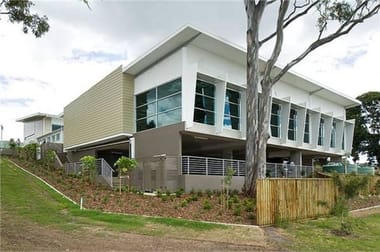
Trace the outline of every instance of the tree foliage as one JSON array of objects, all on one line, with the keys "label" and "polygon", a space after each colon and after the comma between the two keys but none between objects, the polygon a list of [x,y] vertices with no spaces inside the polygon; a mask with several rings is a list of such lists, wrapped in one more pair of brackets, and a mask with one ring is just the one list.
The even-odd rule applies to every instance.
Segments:
[{"label": "tree foliage", "polygon": [[[246,172],[245,183],[244,188],[247,194],[254,196],[256,192],[256,178],[265,178],[266,170],[266,154],[267,142],[270,137],[269,128],[271,98],[273,86],[294,66],[316,49],[340,37],[349,33],[355,26],[378,13],[380,6],[380,0],[359,0],[355,1],[333,0],[295,0],[291,1],[287,0],[245,0],[245,7],[247,18],[247,98],[246,103],[247,113]],[[276,64],[281,53],[284,39],[284,32],[288,26],[306,15],[314,15],[312,9],[318,13],[316,23],[318,30],[315,40],[310,43],[300,54],[286,64],[283,68],[279,69]],[[259,35],[261,21],[266,9],[270,5],[274,5],[277,9],[276,25],[272,33],[262,39]],[[261,67],[259,64],[259,53],[262,45],[273,39],[275,40],[270,57]],[[332,32],[327,32],[327,28],[330,24],[334,24]],[[261,89],[260,100],[259,97],[259,85]]]},{"label": "tree foliage", "polygon": [[353,156],[355,161],[359,159],[359,154],[367,154],[368,160],[371,164],[375,162],[375,160],[380,161],[380,92],[367,92],[357,97],[358,100],[362,102],[361,106],[354,107],[347,110],[346,119],[355,119],[355,126],[353,142],[353,146],[351,155]]},{"label": "tree foliage", "polygon": [[86,156],[84,156],[79,160],[83,163],[81,164],[82,168],[83,176],[88,178],[91,184],[95,183],[96,175],[96,159],[94,156],[88,155]]},{"label": "tree foliage", "polygon": [[27,34],[30,30],[37,38],[40,37],[49,30],[48,17],[45,15],[41,16],[37,14],[32,14],[31,9],[34,4],[31,0],[0,0],[0,14],[8,16],[8,20],[12,23],[21,23],[23,32]]}]

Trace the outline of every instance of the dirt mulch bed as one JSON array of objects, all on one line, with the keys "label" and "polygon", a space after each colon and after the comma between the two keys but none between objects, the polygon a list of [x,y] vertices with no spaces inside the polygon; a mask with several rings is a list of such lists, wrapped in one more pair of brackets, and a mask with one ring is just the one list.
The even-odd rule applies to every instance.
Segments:
[{"label": "dirt mulch bed", "polygon": [[[62,170],[56,169],[49,171],[44,167],[35,163],[16,159],[11,159],[16,163],[47,181],[47,182],[78,203],[82,197],[84,201],[84,208],[110,212],[154,216],[173,217],[178,218],[228,223],[251,224],[255,224],[255,204],[253,200],[238,194],[233,194],[229,203],[229,208],[222,207],[220,193],[195,192],[191,194],[186,194],[176,195],[173,191],[168,194],[163,191],[161,197],[141,195],[139,193],[123,192],[119,195],[118,187],[111,191],[108,187],[97,185],[93,185],[77,177],[65,175]],[[352,201],[352,210],[364,208],[372,206],[380,205],[380,196],[370,196],[363,198],[357,198]]]},{"label": "dirt mulch bed", "polygon": [[164,191],[160,197],[143,195],[138,192],[133,193],[123,191],[120,195],[117,187],[113,190],[101,185],[93,185],[77,177],[65,175],[62,170],[56,169],[48,170],[40,165],[34,163],[16,159],[11,159],[17,164],[42,178],[63,193],[76,202],[83,198],[83,206],[88,209],[100,210],[107,212],[123,213],[140,215],[170,217],[228,223],[251,224],[255,224],[255,204],[253,200],[238,194],[233,194],[229,202],[229,208],[224,207],[222,208],[220,192],[201,192],[197,191],[191,194],[184,194],[178,195],[174,192],[168,193]]}]

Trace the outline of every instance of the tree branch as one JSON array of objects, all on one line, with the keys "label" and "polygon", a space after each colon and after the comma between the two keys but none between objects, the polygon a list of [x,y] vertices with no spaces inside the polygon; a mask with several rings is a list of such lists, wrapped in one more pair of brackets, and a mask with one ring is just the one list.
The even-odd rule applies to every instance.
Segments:
[{"label": "tree branch", "polygon": [[[272,83],[275,83],[280,80],[285,73],[291,68],[298,63],[314,50],[319,47],[332,41],[342,36],[347,34],[358,24],[378,13],[380,9],[380,4],[377,4],[372,10],[365,15],[360,17],[360,18],[349,20],[344,23],[333,33],[323,38],[320,38],[315,41],[302,53],[298,57],[294,59],[290,62],[272,79]],[[356,9],[354,12],[356,13],[359,9]]]},{"label": "tree branch", "polygon": [[301,9],[305,7],[310,4],[310,0],[309,0],[305,3],[301,5],[297,5],[297,0],[294,0],[293,5],[293,9],[289,15],[284,19],[284,22],[288,21],[292,15],[294,15],[296,13],[297,9]]},{"label": "tree branch", "polygon": [[[286,21],[284,25],[283,24],[283,29],[284,29],[294,21],[299,18],[307,14],[311,8],[312,8],[320,1],[315,1],[308,7],[303,11],[299,13],[290,19]],[[273,32],[273,33],[262,40],[260,42],[260,46],[270,40],[274,37],[276,36],[277,32]],[[289,15],[288,18],[290,17]]]},{"label": "tree branch", "polygon": [[277,35],[276,38],[276,42],[270,58],[266,63],[264,72],[263,81],[264,82],[270,81],[270,75],[273,68],[280,54],[283,42],[283,24],[285,16],[286,13],[289,5],[289,0],[285,0],[283,1],[282,1],[279,8],[279,12],[277,20],[277,26],[276,31]]}]

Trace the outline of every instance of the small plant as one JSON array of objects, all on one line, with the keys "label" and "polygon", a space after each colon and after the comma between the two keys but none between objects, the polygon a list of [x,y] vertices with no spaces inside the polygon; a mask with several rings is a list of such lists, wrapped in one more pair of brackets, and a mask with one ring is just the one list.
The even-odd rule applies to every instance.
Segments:
[{"label": "small plant", "polygon": [[197,192],[197,196],[200,197],[204,196],[203,195],[203,194],[202,190],[198,190]]},{"label": "small plant", "polygon": [[235,189],[234,188],[231,192],[231,196],[235,196],[239,195],[239,190]]},{"label": "small plant", "polygon": [[211,198],[212,196],[212,191],[210,189],[206,189],[205,192],[208,198]]},{"label": "small plant", "polygon": [[161,200],[164,202],[168,201],[169,196],[165,195],[161,195]]},{"label": "small plant", "polygon": [[212,206],[209,200],[206,199],[203,203],[203,209],[205,210],[209,210],[213,207]]},{"label": "small plant", "polygon": [[[119,173],[120,184],[119,188],[119,192],[121,195],[121,183],[122,175],[124,175],[126,174],[137,167],[137,162],[133,159],[123,156],[121,156],[114,164],[114,166],[117,166],[117,169]],[[129,182],[129,187],[131,187],[130,182],[129,176],[127,176],[127,178]]]},{"label": "small plant", "polygon": [[171,192],[168,188],[165,193],[167,194],[165,195],[169,197],[170,195],[171,197]]},{"label": "small plant", "polygon": [[162,193],[161,190],[158,189],[156,192],[157,197],[160,198],[162,197]]},{"label": "small plant", "polygon": [[53,150],[50,150],[46,151],[46,152],[44,156],[44,162],[48,169],[49,170],[54,166],[55,158],[55,154]]},{"label": "small plant", "polygon": [[82,167],[83,175],[88,178],[91,184],[92,184],[95,182],[96,172],[96,159],[94,156],[88,155],[83,157],[79,160],[82,162]]},{"label": "small plant", "polygon": [[198,201],[198,196],[194,194],[190,196],[190,201]]},{"label": "small plant", "polygon": [[236,205],[233,212],[234,216],[241,216],[241,210],[242,212],[241,205],[239,204],[237,205]]},{"label": "small plant", "polygon": [[252,213],[254,211],[255,205],[255,201],[250,199],[245,199],[243,203],[244,208],[246,212]]},{"label": "small plant", "polygon": [[181,189],[177,189],[175,193],[176,195],[176,197],[180,198],[184,192],[184,189],[180,188]]},{"label": "small plant", "polygon": [[182,207],[186,207],[188,204],[189,203],[187,199],[185,199],[181,202],[180,206]]}]

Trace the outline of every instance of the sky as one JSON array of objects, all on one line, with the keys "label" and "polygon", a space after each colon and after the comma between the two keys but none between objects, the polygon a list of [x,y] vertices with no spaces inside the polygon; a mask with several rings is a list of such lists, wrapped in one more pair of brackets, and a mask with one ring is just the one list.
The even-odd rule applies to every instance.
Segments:
[{"label": "sky", "polygon": [[[188,24],[227,40],[245,48],[246,18],[243,0],[207,1],[194,0],[148,1],[90,1],[91,10],[79,0],[48,0],[35,2],[32,12],[49,16],[50,31],[41,38],[36,38],[31,34],[23,34],[21,25],[9,23],[6,17],[0,16],[0,124],[4,126],[3,139],[18,138],[23,139],[23,123],[17,123],[16,119],[37,112],[57,114],[63,111],[64,107],[118,66],[127,64],[182,27]],[[346,95],[356,97],[368,91],[380,91],[380,83],[378,79],[380,48],[380,14],[354,29],[350,34],[319,49],[295,67],[293,71]],[[284,45],[279,63],[284,64],[299,54],[316,36],[316,15],[311,15],[286,29]],[[275,7],[265,13],[260,29],[263,36],[273,31]],[[260,55],[265,58],[270,56],[271,43],[262,48]],[[328,27],[332,32],[334,27]]]}]

